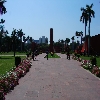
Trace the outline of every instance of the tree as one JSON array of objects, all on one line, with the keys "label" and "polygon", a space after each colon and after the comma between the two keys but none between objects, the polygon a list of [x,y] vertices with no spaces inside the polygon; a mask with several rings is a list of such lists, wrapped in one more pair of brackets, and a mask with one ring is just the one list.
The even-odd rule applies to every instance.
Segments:
[{"label": "tree", "polygon": [[70,39],[68,38],[66,38],[65,42],[68,44],[70,41]]},{"label": "tree", "polygon": [[1,15],[6,13],[7,11],[6,10],[6,6],[5,8],[4,3],[7,1],[4,0],[0,0],[0,13]]},{"label": "tree", "polygon": [[[6,13],[7,12],[5,7],[4,4],[6,1],[4,0],[0,0],[0,14],[2,15]],[[1,41],[3,33],[3,27],[0,32],[0,52],[1,50]],[[2,25],[5,21],[6,20],[1,19],[0,25],[1,23]]]},{"label": "tree", "polygon": [[3,40],[2,46],[3,45],[5,50],[3,51],[9,52],[11,44],[11,40],[10,36],[7,36],[7,35],[1,39]]},{"label": "tree", "polygon": [[22,29],[18,29],[20,30],[17,30],[18,37],[20,37],[21,44],[20,48],[21,46],[21,52],[22,50],[22,36],[26,35],[22,32]]},{"label": "tree", "polygon": [[27,40],[28,39],[24,36],[23,35],[24,47],[25,52],[26,51],[25,47],[25,43]]},{"label": "tree", "polygon": [[72,39],[72,44],[73,46],[72,45],[74,51],[74,44],[75,36],[74,36],[70,39]]},{"label": "tree", "polygon": [[61,41],[59,38],[58,42],[60,43]]},{"label": "tree", "polygon": [[[81,20],[84,24],[85,21],[85,42],[86,40],[86,28],[88,20],[88,15],[86,9],[84,9],[83,7],[81,8],[82,14],[80,18],[80,22]],[[86,44],[85,46],[85,51],[86,49]]]},{"label": "tree", "polygon": [[93,3],[89,6],[90,5],[86,5],[86,11],[88,15],[89,22],[89,26],[88,30],[89,34],[88,43],[88,57],[90,54],[90,28],[91,18],[93,17],[94,18],[95,17],[95,13],[92,9],[93,5]]},{"label": "tree", "polygon": [[62,45],[62,50],[63,52],[64,44],[64,40],[62,40],[64,39],[60,40]]},{"label": "tree", "polygon": [[17,34],[16,29],[13,28],[13,30],[11,36],[13,45],[14,57],[15,57],[16,46],[16,42]]}]

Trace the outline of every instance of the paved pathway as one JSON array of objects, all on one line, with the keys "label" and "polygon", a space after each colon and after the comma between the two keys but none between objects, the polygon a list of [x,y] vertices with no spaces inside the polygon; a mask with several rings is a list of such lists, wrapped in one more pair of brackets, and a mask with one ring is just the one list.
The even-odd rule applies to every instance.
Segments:
[{"label": "paved pathway", "polygon": [[15,87],[15,89],[10,93],[6,95],[6,100],[100,100],[100,80],[89,72],[84,69],[79,65],[82,63],[72,60],[68,60],[66,59],[66,55],[62,54],[57,54],[61,56],[61,58],[57,58],[53,59],[51,58],[48,60],[42,57],[46,55],[44,54],[42,54],[37,57],[38,61],[32,61],[32,66],[29,72],[24,77],[19,80],[19,85]]}]

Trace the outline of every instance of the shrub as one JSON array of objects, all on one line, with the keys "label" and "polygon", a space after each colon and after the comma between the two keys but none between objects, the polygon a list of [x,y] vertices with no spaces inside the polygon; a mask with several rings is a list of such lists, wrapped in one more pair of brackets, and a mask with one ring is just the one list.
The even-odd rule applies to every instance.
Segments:
[{"label": "shrub", "polygon": [[77,56],[77,53],[74,53],[75,56]]},{"label": "shrub", "polygon": [[80,56],[80,54],[77,54],[78,59]]},{"label": "shrub", "polygon": [[20,64],[21,60],[21,58],[19,57],[15,57],[15,63],[16,67]]},{"label": "shrub", "polygon": [[74,53],[72,49],[70,52],[70,54]]},{"label": "shrub", "polygon": [[55,53],[51,52],[51,56],[55,55],[53,54]]},{"label": "shrub", "polygon": [[92,56],[90,59],[92,66],[97,64],[97,62],[96,57]]},{"label": "shrub", "polygon": [[65,54],[65,52],[61,52],[61,54]]},{"label": "shrub", "polygon": [[100,70],[98,66],[94,66],[92,70],[92,73],[98,77],[100,77]]}]

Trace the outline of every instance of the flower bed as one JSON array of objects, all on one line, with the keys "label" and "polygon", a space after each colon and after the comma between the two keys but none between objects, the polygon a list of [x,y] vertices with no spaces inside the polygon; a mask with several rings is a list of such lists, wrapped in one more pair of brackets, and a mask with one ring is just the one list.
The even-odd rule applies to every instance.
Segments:
[{"label": "flower bed", "polygon": [[73,59],[78,61],[81,62],[81,66],[85,69],[89,70],[90,72],[100,78],[100,67],[99,67],[95,65],[93,65],[91,60],[84,60],[80,58],[76,57],[78,56],[73,55],[72,58]]},{"label": "flower bed", "polygon": [[18,80],[19,82],[19,79],[25,75],[29,70],[31,68],[31,64],[30,59],[26,58],[28,59],[23,59],[17,68],[14,67],[12,70],[13,71],[8,72],[5,76],[0,77],[0,100],[5,100],[5,95],[12,90],[13,90],[16,85],[19,85]]}]

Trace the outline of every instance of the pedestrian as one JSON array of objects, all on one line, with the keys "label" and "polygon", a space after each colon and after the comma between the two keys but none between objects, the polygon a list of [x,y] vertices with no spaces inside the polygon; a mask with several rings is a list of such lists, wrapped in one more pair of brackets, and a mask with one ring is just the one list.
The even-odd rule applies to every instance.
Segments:
[{"label": "pedestrian", "polygon": [[47,55],[46,56],[48,61],[48,49],[46,52]]},{"label": "pedestrian", "polygon": [[69,48],[67,50],[67,59],[71,60],[70,59],[70,57]]}]

